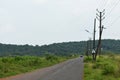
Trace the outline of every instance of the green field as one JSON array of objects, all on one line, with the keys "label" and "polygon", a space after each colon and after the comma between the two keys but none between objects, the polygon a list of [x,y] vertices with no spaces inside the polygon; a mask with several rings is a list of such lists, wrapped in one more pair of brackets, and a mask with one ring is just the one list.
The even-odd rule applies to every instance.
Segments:
[{"label": "green field", "polygon": [[84,80],[120,80],[120,55],[108,54],[110,55],[102,55],[98,57],[96,62],[91,60],[93,59],[90,57],[85,57],[84,63],[85,61],[84,74]]},{"label": "green field", "polygon": [[22,56],[8,57],[1,57],[0,60],[0,78],[4,77],[8,77],[9,76],[18,74],[32,71],[36,69],[45,68],[43,67],[51,66],[58,63],[62,62],[71,58],[73,57],[56,56],[54,55],[47,55],[42,57],[32,56]]}]

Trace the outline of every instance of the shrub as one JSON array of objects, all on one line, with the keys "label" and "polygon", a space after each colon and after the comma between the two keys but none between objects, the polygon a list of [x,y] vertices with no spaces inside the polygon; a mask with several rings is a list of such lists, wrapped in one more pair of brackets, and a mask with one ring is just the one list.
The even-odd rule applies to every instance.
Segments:
[{"label": "shrub", "polygon": [[15,59],[15,61],[19,61],[23,59],[21,58],[23,57],[17,56],[13,59]]},{"label": "shrub", "polygon": [[114,74],[116,68],[113,64],[109,63],[105,65],[104,65],[102,73],[105,75],[110,74]]},{"label": "shrub", "polygon": [[84,62],[87,62],[92,61],[92,58],[90,57],[85,57],[84,60]]},{"label": "shrub", "polygon": [[115,59],[115,54],[109,54],[109,56],[107,56],[111,59]]}]

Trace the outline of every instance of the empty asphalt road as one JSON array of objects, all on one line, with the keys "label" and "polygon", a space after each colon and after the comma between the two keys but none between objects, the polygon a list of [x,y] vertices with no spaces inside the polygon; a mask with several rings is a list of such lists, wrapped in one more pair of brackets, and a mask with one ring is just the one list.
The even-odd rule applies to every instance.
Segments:
[{"label": "empty asphalt road", "polygon": [[83,80],[83,66],[84,68],[83,62],[83,58],[75,58],[77,59],[72,59],[56,65],[51,67],[46,68],[34,71],[34,72],[23,74],[11,77],[6,78],[4,79],[0,79],[1,80]]}]

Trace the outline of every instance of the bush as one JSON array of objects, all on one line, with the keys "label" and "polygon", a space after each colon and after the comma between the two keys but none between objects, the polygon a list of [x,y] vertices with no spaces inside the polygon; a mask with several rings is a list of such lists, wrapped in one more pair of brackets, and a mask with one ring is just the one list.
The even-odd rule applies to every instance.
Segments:
[{"label": "bush", "polygon": [[85,57],[84,60],[84,62],[87,62],[92,61],[92,58],[90,57]]},{"label": "bush", "polygon": [[107,56],[111,59],[115,59],[115,54],[109,54],[109,56]]},{"label": "bush", "polygon": [[106,64],[103,68],[103,72],[101,72],[105,75],[110,74],[114,74],[116,68],[115,67],[113,64],[107,63],[109,64]]}]

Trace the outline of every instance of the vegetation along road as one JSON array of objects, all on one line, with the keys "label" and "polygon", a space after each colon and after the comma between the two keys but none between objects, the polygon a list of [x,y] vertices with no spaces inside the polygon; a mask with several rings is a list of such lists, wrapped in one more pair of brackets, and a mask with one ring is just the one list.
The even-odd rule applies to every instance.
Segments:
[{"label": "vegetation along road", "polygon": [[34,72],[23,74],[11,77],[6,78],[4,79],[0,79],[1,80],[84,80],[82,79],[83,77],[83,67],[84,67],[83,63],[83,59],[82,57],[80,58],[72,59],[56,65],[51,67],[46,68],[34,71]]}]

